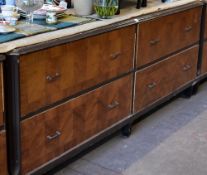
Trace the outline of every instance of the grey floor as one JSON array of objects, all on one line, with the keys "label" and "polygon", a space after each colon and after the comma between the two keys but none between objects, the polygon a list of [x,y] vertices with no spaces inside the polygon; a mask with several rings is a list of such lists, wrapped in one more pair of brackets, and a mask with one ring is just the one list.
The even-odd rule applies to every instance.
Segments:
[{"label": "grey floor", "polygon": [[120,135],[113,138],[104,144],[68,166],[55,175],[207,175],[207,82],[199,88],[198,94],[189,99],[178,98],[171,103],[154,113],[148,118],[134,126],[133,133],[130,138],[124,138]]}]

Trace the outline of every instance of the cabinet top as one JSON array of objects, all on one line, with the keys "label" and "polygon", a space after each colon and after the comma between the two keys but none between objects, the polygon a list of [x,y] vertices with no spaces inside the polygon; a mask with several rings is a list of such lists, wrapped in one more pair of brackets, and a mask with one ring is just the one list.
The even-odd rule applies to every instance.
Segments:
[{"label": "cabinet top", "polygon": [[75,40],[95,35],[109,31],[126,26],[139,23],[141,21],[147,20],[153,18],[164,15],[167,13],[172,13],[178,10],[179,11],[198,5],[201,5],[203,1],[201,0],[176,0],[171,3],[163,3],[159,0],[149,0],[149,4],[147,8],[137,9],[135,7],[125,8],[121,9],[121,14],[111,19],[103,20],[85,24],[78,26],[41,34],[29,37],[8,42],[0,44],[0,53],[6,53],[12,51],[11,54],[22,54],[53,46]]}]

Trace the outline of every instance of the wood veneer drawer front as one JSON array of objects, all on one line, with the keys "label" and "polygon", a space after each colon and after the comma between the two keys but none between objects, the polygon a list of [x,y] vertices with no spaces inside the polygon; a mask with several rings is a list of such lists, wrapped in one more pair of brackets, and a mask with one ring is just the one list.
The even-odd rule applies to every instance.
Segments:
[{"label": "wood veneer drawer front", "polygon": [[9,174],[7,172],[7,166],[5,165],[7,165],[6,161],[7,163],[6,152],[6,135],[4,131],[0,131],[0,173],[1,175],[5,175]]},{"label": "wood veneer drawer front", "polygon": [[3,116],[3,107],[4,109],[3,104],[3,72],[2,63],[0,63],[0,125],[1,127],[4,123]]},{"label": "wood veneer drawer front", "polygon": [[100,131],[110,126],[125,117],[129,116],[131,111],[132,83],[132,75],[117,80],[112,83],[98,89],[87,94],[81,96],[64,104],[39,115],[22,121],[21,125],[22,137],[21,135],[22,153],[22,166],[23,174],[34,169],[68,150],[78,144],[96,134]]},{"label": "wood veneer drawer front", "polygon": [[45,50],[22,56],[20,59],[20,72],[21,106],[21,114],[24,115],[30,112],[32,112],[42,107],[78,92],[82,90],[130,71],[133,67],[133,57],[135,33],[135,26],[130,26],[121,29],[77,41]]},{"label": "wood veneer drawer front", "polygon": [[202,65],[201,70],[202,74],[207,73],[207,42],[205,42],[204,45],[203,52]]},{"label": "wood veneer drawer front", "polygon": [[195,46],[171,57],[163,61],[162,61],[136,73],[136,77],[135,100],[135,112],[139,111],[158,100],[166,96],[196,77],[197,66],[198,54],[198,46]]},{"label": "wood veneer drawer front", "polygon": [[138,46],[137,67],[145,65],[158,59],[169,54],[198,42],[199,38],[200,29],[201,7],[191,9],[186,11],[167,16],[161,17],[156,19],[141,23],[139,27],[138,34],[139,32]]}]

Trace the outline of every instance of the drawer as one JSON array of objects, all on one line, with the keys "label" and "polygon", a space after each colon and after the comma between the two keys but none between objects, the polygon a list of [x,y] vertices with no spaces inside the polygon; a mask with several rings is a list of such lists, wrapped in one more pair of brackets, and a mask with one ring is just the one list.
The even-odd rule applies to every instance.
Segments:
[{"label": "drawer", "polygon": [[202,60],[201,73],[203,74],[207,73],[207,42],[204,43],[203,52],[203,56]]},{"label": "drawer", "polygon": [[82,90],[96,85],[97,84],[115,77],[130,71],[133,67],[133,57],[135,34],[135,26],[130,26],[121,29],[77,41],[63,45],[44,50],[26,55],[20,56],[20,86],[21,108],[21,115],[25,115],[47,105],[72,95]]},{"label": "drawer", "polygon": [[184,48],[193,44],[199,41],[200,25],[201,11],[201,7],[188,10],[178,13],[162,17],[144,22],[139,25],[138,36],[138,47],[137,64],[137,68],[144,65],[155,61],[161,57],[163,57],[180,49]]},{"label": "drawer", "polygon": [[28,119],[21,121],[21,130],[22,134],[21,138],[22,150],[22,168],[23,174],[36,168],[56,157],[64,153],[64,152],[86,140],[113,124],[130,115],[131,110],[132,92],[132,75],[122,78],[91,92],[74,99],[62,105]]},{"label": "drawer", "polygon": [[160,99],[168,95],[191,80],[195,79],[196,75],[197,68],[198,52],[198,46],[195,46],[180,53],[170,57],[163,61],[157,63],[136,73],[136,77],[135,98],[135,105],[134,111],[137,112],[145,108]]},{"label": "drawer", "polygon": [[0,63],[0,126],[2,126],[4,122],[3,117],[3,107],[4,109],[3,104],[3,69],[2,71],[3,67],[2,69],[2,63]]},{"label": "drawer", "polygon": [[1,175],[5,175],[9,174],[7,172],[7,168],[6,164],[7,160],[6,155],[6,138],[5,133],[4,131],[0,131],[0,173]]}]

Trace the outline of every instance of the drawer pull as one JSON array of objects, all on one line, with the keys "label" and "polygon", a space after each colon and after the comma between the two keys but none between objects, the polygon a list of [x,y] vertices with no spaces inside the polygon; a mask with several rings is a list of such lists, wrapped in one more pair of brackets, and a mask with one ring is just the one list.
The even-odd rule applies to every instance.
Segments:
[{"label": "drawer pull", "polygon": [[151,40],[150,43],[151,46],[157,45],[160,41],[160,39],[154,39],[156,40]]},{"label": "drawer pull", "polygon": [[152,83],[147,85],[149,89],[152,89],[156,87],[158,85],[154,82]]},{"label": "drawer pull", "polygon": [[56,131],[54,135],[50,136],[47,136],[48,141],[49,140],[53,140],[57,138],[61,135],[61,132],[60,131]]},{"label": "drawer pull", "polygon": [[194,28],[192,26],[189,26],[185,27],[185,32],[189,32]]},{"label": "drawer pull", "polygon": [[108,109],[113,109],[119,106],[119,102],[118,101],[114,101],[113,103],[108,105],[108,107],[107,105]]},{"label": "drawer pull", "polygon": [[58,77],[59,79],[61,75],[59,74],[61,73],[57,73],[53,76],[49,76],[51,75],[46,76],[46,80],[49,82],[51,82],[58,79]]},{"label": "drawer pull", "polygon": [[187,71],[191,69],[191,66],[190,65],[186,65],[183,67],[183,71]]},{"label": "drawer pull", "polygon": [[120,54],[121,56],[121,52],[117,52],[117,53],[112,54],[109,56],[113,59],[115,59],[119,58]]}]

